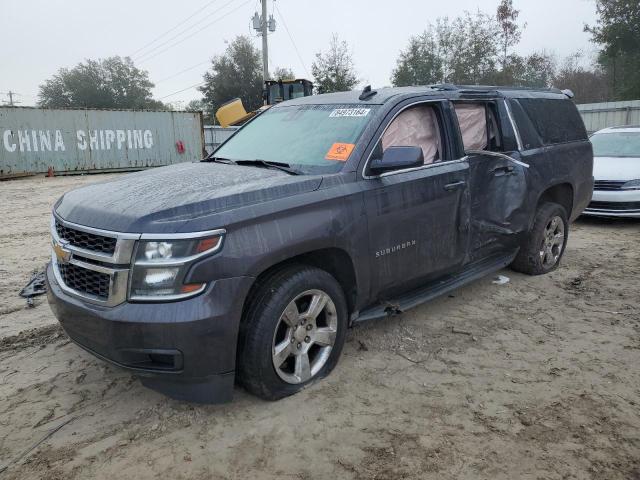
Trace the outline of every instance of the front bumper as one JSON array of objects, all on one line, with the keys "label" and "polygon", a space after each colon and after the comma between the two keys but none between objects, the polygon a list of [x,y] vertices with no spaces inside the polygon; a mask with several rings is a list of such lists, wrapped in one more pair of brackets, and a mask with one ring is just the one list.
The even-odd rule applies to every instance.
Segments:
[{"label": "front bumper", "polygon": [[49,264],[47,268],[47,296],[52,309],[65,331],[74,342],[98,357],[137,373],[144,385],[177,399],[205,403],[220,403],[231,399],[233,390],[237,337],[244,300],[253,281],[252,277],[241,277],[216,280],[202,295],[182,301],[163,303],[125,303],[112,307],[91,304],[69,295],[61,289]]},{"label": "front bumper", "polygon": [[594,190],[592,200],[583,213],[584,215],[614,217],[623,217],[640,218],[640,190]]}]

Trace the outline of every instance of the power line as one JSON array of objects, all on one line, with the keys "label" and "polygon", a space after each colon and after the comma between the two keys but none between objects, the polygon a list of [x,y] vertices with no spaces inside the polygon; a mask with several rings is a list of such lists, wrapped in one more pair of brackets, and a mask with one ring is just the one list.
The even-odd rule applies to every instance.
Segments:
[{"label": "power line", "polygon": [[282,14],[279,9],[278,5],[274,1],[274,6],[284,26],[286,31],[298,57],[298,58],[302,65],[306,73],[308,78],[312,78],[310,74],[294,40],[289,30],[286,22]]},{"label": "power line", "polygon": [[195,16],[199,13],[207,8],[218,0],[212,0],[197,10],[191,15],[180,22],[170,29],[162,33],[162,34],[155,38],[150,42],[146,44],[142,47],[131,53],[129,56],[132,57],[138,53],[154,43],[179,27]]},{"label": "power line", "polygon": [[[140,63],[146,62],[151,59],[185,41],[190,38],[233,13],[253,0],[247,0],[230,11],[205,25],[189,35],[169,45],[165,48],[149,56],[149,54],[173,40],[192,28],[199,23],[202,21],[196,23],[180,33],[152,49],[137,60]],[[234,2],[236,0],[231,0],[225,4],[213,13],[215,13]]]},{"label": "power line", "polygon": [[205,21],[209,17],[217,13],[233,2],[235,0],[231,0],[215,10],[205,15],[194,23],[181,30],[177,33],[164,41],[156,45],[147,51],[137,56],[139,60],[143,59],[164,46],[170,43],[177,38],[184,34],[189,32],[196,26],[200,24]]},{"label": "power line", "polygon": [[155,82],[156,85],[167,80],[174,78],[186,72],[203,65],[206,64],[210,63],[209,59],[208,61],[198,63],[198,64],[194,65],[169,76]]},{"label": "power line", "polygon": [[188,87],[164,96],[158,98],[158,100],[161,100],[169,97],[183,92],[200,86],[205,84],[206,82],[204,81]]}]

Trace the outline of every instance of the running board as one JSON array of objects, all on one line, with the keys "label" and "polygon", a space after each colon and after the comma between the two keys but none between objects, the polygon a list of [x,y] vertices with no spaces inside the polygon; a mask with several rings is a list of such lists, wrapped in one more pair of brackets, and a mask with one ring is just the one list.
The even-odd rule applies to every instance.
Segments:
[{"label": "running board", "polygon": [[478,279],[482,278],[511,264],[517,254],[517,251],[506,255],[493,256],[471,264],[456,273],[446,276],[441,279],[396,298],[387,300],[363,311],[352,320],[352,324],[394,315],[402,313]]}]

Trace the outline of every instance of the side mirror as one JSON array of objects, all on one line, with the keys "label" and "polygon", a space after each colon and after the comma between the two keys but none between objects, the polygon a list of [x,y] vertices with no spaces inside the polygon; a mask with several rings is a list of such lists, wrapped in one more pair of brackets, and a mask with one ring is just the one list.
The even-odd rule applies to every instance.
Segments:
[{"label": "side mirror", "polygon": [[424,156],[421,148],[413,146],[393,146],[386,149],[383,154],[382,158],[372,160],[369,166],[369,175],[379,175],[386,172],[419,167],[424,164]]}]

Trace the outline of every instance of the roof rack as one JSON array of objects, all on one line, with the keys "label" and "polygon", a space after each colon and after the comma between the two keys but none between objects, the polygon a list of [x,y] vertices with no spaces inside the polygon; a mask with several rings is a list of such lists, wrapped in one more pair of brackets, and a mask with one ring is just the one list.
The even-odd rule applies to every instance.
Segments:
[{"label": "roof rack", "polygon": [[442,83],[444,84],[439,84],[429,85],[429,88],[436,90],[447,91],[455,91],[459,90],[459,87],[455,85],[446,83]]}]

